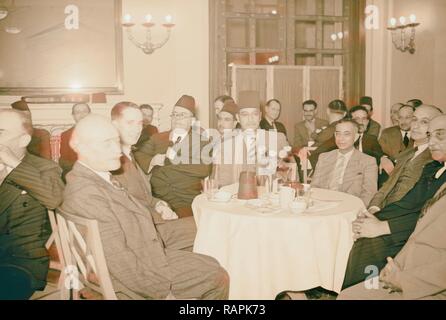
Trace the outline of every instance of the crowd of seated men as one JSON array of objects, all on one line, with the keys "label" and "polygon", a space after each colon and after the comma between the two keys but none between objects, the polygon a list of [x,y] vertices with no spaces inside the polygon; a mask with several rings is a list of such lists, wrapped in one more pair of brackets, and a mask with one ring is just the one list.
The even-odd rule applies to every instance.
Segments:
[{"label": "crowd of seated men", "polygon": [[[160,133],[151,123],[153,109],[148,105],[139,106],[131,102],[120,102],[113,107],[109,119],[94,114],[87,104],[73,105],[72,114],[76,124],[61,135],[59,166],[46,153],[50,138],[33,128],[30,110],[23,100],[12,104],[12,110],[0,110],[0,284],[0,298],[29,299],[34,292],[45,289],[49,266],[49,258],[45,245],[51,233],[47,213],[49,209],[98,221],[106,261],[115,292],[128,298],[161,299],[171,296],[181,299],[228,299],[230,280],[228,274],[215,259],[191,252],[196,232],[191,205],[195,197],[202,192],[202,180],[210,176],[218,179],[219,187],[237,183],[241,172],[267,170],[273,162],[275,170],[287,161],[296,161],[300,173],[308,168],[304,163],[310,162],[311,184],[315,187],[349,193],[361,199],[368,210],[359,215],[352,225],[354,244],[350,252],[340,299],[417,299],[446,298],[446,241],[443,230],[446,220],[442,212],[446,183],[446,117],[440,109],[427,105],[416,99],[393,105],[391,111],[392,127],[381,130],[381,125],[372,119],[373,103],[372,97],[362,97],[357,105],[348,108],[341,99],[328,103],[326,120],[317,117],[318,103],[312,99],[302,103],[304,121],[296,119],[294,141],[290,141],[284,125],[280,122],[281,102],[276,99],[268,100],[262,109],[258,92],[247,91],[241,93],[237,102],[229,96],[217,97],[214,106],[217,118],[217,131],[203,130],[196,119],[197,107],[194,97],[184,95],[175,103],[171,116],[171,130]],[[301,293],[310,299],[337,295],[320,287]],[[370,280],[370,266],[380,272],[379,277]]]}]

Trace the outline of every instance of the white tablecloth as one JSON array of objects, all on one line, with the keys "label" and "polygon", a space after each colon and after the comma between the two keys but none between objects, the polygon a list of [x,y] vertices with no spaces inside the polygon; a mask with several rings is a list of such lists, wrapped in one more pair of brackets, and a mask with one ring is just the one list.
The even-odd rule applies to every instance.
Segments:
[{"label": "white tablecloth", "polygon": [[[339,292],[344,278],[349,253],[353,243],[351,223],[356,217],[359,211],[364,209],[364,204],[360,199],[347,194],[314,188],[313,195],[315,199],[340,201],[331,203],[331,208],[321,211],[299,214],[283,211],[279,213],[266,215],[252,210],[242,201],[234,199],[227,203],[209,202],[204,194],[195,198],[192,206],[197,227],[197,234],[193,251],[215,257],[230,275],[230,299],[274,299],[277,294],[285,290],[300,291],[320,286],[332,291]],[[236,185],[225,187],[234,193],[238,190]]]}]

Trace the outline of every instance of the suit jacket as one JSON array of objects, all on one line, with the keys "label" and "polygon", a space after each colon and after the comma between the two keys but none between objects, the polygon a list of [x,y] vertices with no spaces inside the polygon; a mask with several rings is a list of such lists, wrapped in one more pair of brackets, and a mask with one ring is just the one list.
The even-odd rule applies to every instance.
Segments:
[{"label": "suit jacket", "polygon": [[141,147],[143,144],[149,140],[151,136],[158,133],[158,131],[157,127],[150,125],[148,125],[143,127],[140,137],[138,141],[135,146],[137,148]]},{"label": "suit jacket", "polygon": [[324,129],[318,133],[314,135],[315,141],[314,147],[318,147],[321,145],[326,141],[334,137],[334,134],[336,129],[336,125],[337,125],[339,121],[337,121],[335,122],[330,124]]},{"label": "suit jacket", "polygon": [[50,160],[52,159],[51,154],[50,133],[44,129],[34,128],[32,138],[27,148],[28,152],[36,156],[44,158]]},{"label": "suit jacket", "polygon": [[[239,176],[242,171],[257,171],[257,164],[248,164],[248,155],[243,133],[241,131],[233,136],[225,139],[215,147],[213,156],[214,160],[213,176],[217,178],[220,186],[224,186],[239,182]],[[265,145],[257,145],[257,149],[264,147],[265,152],[271,148],[277,153],[286,146],[289,146],[285,136],[281,133],[277,133],[277,141],[275,147],[269,137],[268,133],[263,130],[259,129],[257,133],[260,136],[264,134],[265,140],[264,139]]]},{"label": "suit jacket", "polygon": [[[151,184],[154,196],[167,202],[171,207],[180,217],[192,215],[191,206],[193,199],[202,191],[201,180],[210,175],[211,169],[211,158],[209,154],[209,164],[205,163],[202,158],[202,152],[210,154],[211,150],[202,150],[207,145],[207,141],[201,141],[202,137],[199,132],[191,131],[178,145],[174,146],[175,150],[179,150],[174,162],[167,159],[164,166],[158,166],[152,169]],[[143,170],[147,173],[151,161],[156,154],[166,154],[167,150],[172,143],[169,141],[170,131],[153,135],[151,139],[138,150],[134,154],[137,161]],[[185,155],[181,152],[188,150]],[[181,160],[179,164],[175,162]]]},{"label": "suit jacket", "polygon": [[379,139],[379,142],[385,154],[389,156],[394,161],[398,155],[405,150],[413,147],[413,140],[411,139],[407,149],[403,142],[403,138],[401,134],[400,126],[394,126],[383,130],[383,131]]},{"label": "suit jacket", "polygon": [[[380,146],[376,137],[372,135],[364,134],[362,140],[362,147],[363,153],[375,158],[378,165],[380,164],[380,160],[384,153]],[[315,150],[311,152],[309,159],[313,168],[315,168],[320,155],[320,154],[331,151],[337,149],[335,138],[334,136],[325,142]]]},{"label": "suit jacket", "polygon": [[[308,146],[308,142],[311,138],[308,131],[307,127],[305,125],[305,121],[301,121],[295,125],[294,147],[300,149],[300,148]],[[328,121],[319,118],[315,118],[315,130],[320,129],[323,127],[328,126]]]},{"label": "suit jacket", "polygon": [[267,130],[265,131],[277,129],[277,132],[283,133],[285,136],[285,137],[287,136],[287,132],[285,126],[280,122],[276,121],[274,122],[276,127],[275,129],[272,125],[271,127],[270,123],[264,118],[262,118],[259,125],[260,129]]},{"label": "suit jacket", "polygon": [[74,150],[70,147],[69,142],[72,136],[74,130],[74,126],[61,134],[60,147],[60,153],[59,164],[63,171],[62,175],[63,179],[69,171],[70,171],[74,164],[77,160],[77,155]]},{"label": "suit jacket", "polygon": [[401,153],[397,160],[397,164],[388,179],[370,202],[370,206],[375,206],[381,208],[385,207],[387,205],[400,200],[408,191],[412,189],[419,179],[423,171],[425,165],[433,161],[430,150],[428,148],[411,161],[415,153],[415,149],[411,148]]},{"label": "suit jacket", "polygon": [[378,138],[380,134],[381,129],[381,125],[379,123],[372,119],[370,119],[368,127],[366,131],[367,134],[372,135]]},{"label": "suit jacket", "polygon": [[446,299],[446,234],[444,231],[446,227],[446,215],[444,209],[446,205],[446,198],[443,193],[446,188],[446,183],[436,194],[442,197],[430,207],[418,222],[414,231],[406,244],[396,257],[395,262],[401,269],[399,275],[403,297],[406,299],[412,299],[427,298],[435,296],[437,298]]},{"label": "suit jacket", "polygon": [[47,210],[56,208],[62,202],[63,184],[60,177],[60,169],[55,163],[27,153],[22,161],[6,178],[0,186],[0,263],[13,265],[27,270],[32,276],[32,285],[34,289],[43,289],[46,284],[46,278],[49,264],[49,260],[45,245],[51,233]]},{"label": "suit jacket", "polygon": [[[343,181],[340,191],[361,198],[366,206],[368,204],[377,190],[377,184],[378,168],[375,159],[355,149],[345,170]],[[337,162],[338,150],[334,150],[329,152],[321,154],[315,170],[311,185],[317,188],[329,189],[329,186],[333,172]]]},{"label": "suit jacket", "polygon": [[169,291],[171,283],[168,262],[161,239],[157,232],[149,209],[132,196],[124,188],[116,188],[89,169],[77,162],[67,177],[67,183],[64,194],[64,201],[60,209],[62,214],[67,213],[98,221],[100,234],[106,260],[114,288],[116,292],[133,292],[144,297],[150,297],[158,299],[166,297]]}]

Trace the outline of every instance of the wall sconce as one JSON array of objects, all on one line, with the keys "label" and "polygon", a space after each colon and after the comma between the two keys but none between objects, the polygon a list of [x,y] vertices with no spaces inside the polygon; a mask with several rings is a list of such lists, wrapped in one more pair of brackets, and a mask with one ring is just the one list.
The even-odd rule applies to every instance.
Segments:
[{"label": "wall sconce", "polygon": [[127,32],[128,38],[134,45],[142,50],[146,54],[152,54],[156,50],[164,46],[168,41],[170,37],[171,31],[176,24],[172,23],[173,19],[171,15],[167,15],[165,18],[165,23],[161,24],[166,30],[167,33],[165,38],[162,42],[156,43],[152,43],[152,37],[151,30],[156,24],[152,20],[152,16],[149,14],[144,17],[144,21],[142,25],[146,30],[146,38],[144,42],[137,41],[133,35],[132,28],[136,25],[132,20],[132,15],[126,14],[123,19],[122,25]]},{"label": "wall sconce", "polygon": [[[392,41],[396,49],[400,50],[402,52],[408,51],[409,53],[414,54],[416,50],[415,47],[415,41],[416,27],[421,24],[416,22],[416,15],[412,14],[409,18],[409,23],[406,24],[407,19],[403,16],[399,18],[399,25],[397,25],[397,18],[391,18],[389,22],[391,27],[386,28],[392,32]],[[410,33],[406,33],[406,29],[410,29]],[[399,35],[399,40],[397,39]]]}]

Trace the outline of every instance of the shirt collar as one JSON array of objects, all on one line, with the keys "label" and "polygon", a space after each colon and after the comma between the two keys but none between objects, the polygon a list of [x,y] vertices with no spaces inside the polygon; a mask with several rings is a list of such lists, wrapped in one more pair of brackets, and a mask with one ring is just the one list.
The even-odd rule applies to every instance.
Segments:
[{"label": "shirt collar", "polygon": [[404,137],[406,134],[406,132],[409,139],[411,136],[410,129],[409,131],[405,131],[400,129],[401,134],[403,138],[404,138]]},{"label": "shirt collar", "polygon": [[81,161],[78,161],[78,163],[79,163],[85,167],[92,171],[102,178],[104,180],[110,184],[112,184],[111,179],[111,173],[107,171],[108,172],[98,171],[93,169]]},{"label": "shirt collar", "polygon": [[[8,174],[8,175],[15,169],[6,165],[3,166],[5,167]],[[20,165],[25,157],[25,155],[23,155],[19,160],[19,165]]]},{"label": "shirt collar", "polygon": [[340,155],[344,156],[347,161],[349,161],[353,154],[355,150],[356,149],[352,148],[354,149],[349,152],[345,154],[342,154],[338,149],[338,158]]}]

